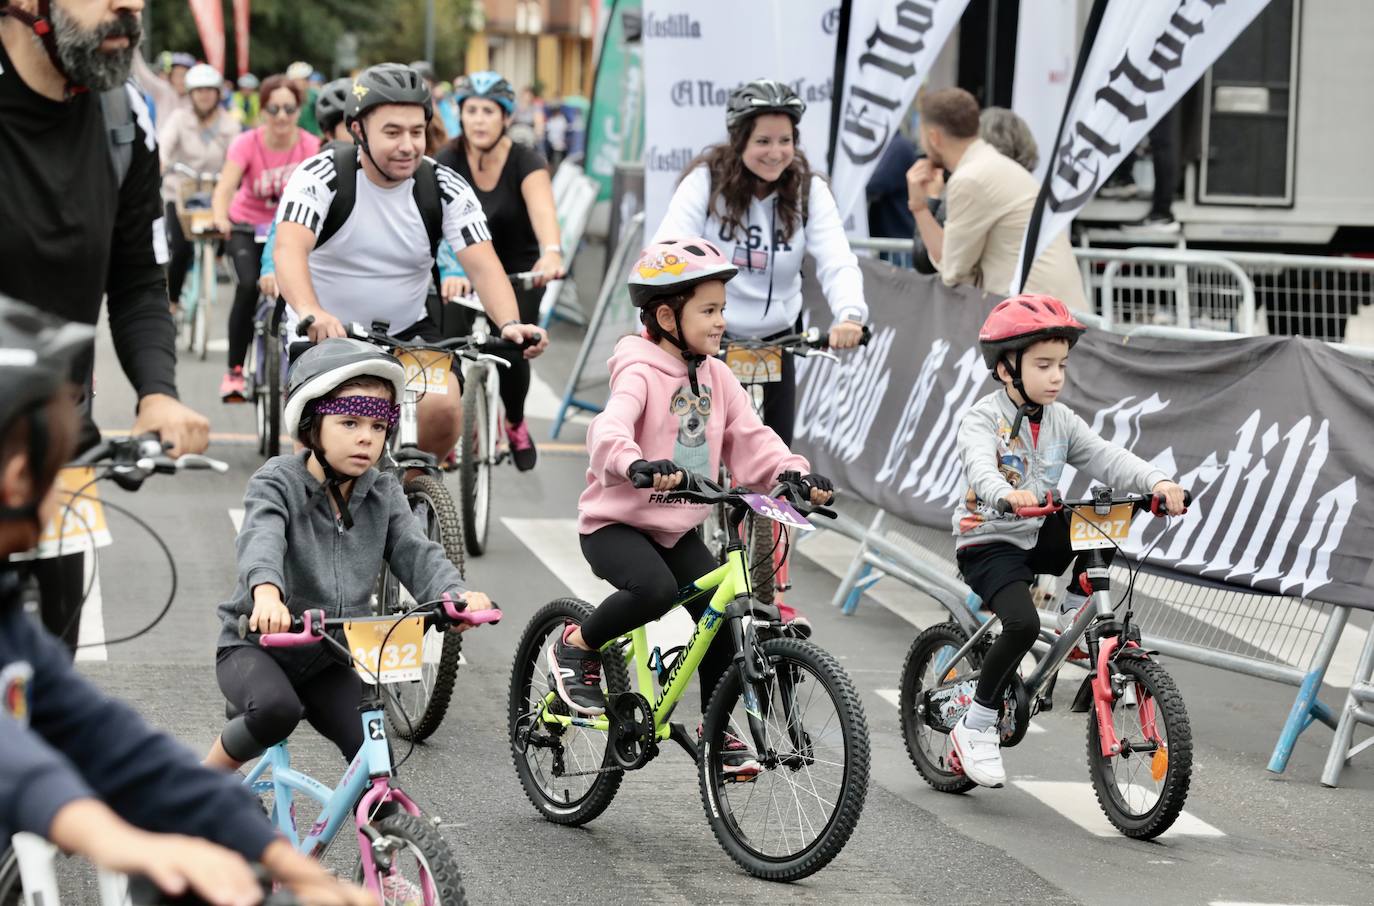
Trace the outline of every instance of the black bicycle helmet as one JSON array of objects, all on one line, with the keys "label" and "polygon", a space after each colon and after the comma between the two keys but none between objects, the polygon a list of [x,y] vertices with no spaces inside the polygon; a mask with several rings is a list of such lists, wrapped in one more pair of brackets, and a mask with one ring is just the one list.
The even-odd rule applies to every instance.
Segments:
[{"label": "black bicycle helmet", "polygon": [[350,126],[374,108],[388,104],[417,105],[423,108],[427,122],[433,117],[433,106],[431,92],[423,77],[409,66],[396,63],[381,63],[363,70],[352,83],[345,108],[345,119]]},{"label": "black bicycle helmet", "polygon": [[[77,358],[91,350],[95,333],[92,326],[59,319],[0,293],[0,432],[7,436],[20,418],[27,418],[29,423],[29,463],[35,464],[47,463],[49,435],[43,409],[73,378],[73,371]],[[36,500],[20,508],[0,507],[0,519],[37,519],[38,504]]]},{"label": "black bicycle helmet", "polygon": [[346,77],[331,81],[322,88],[316,100],[315,112],[317,122],[322,132],[328,136],[343,121],[353,81]]},{"label": "black bicycle helmet", "polygon": [[777,80],[759,79],[748,82],[732,91],[727,99],[726,116],[727,129],[733,129],[738,124],[761,114],[770,113],[780,113],[789,116],[795,124],[799,123],[806,109],[806,104],[789,85]]}]

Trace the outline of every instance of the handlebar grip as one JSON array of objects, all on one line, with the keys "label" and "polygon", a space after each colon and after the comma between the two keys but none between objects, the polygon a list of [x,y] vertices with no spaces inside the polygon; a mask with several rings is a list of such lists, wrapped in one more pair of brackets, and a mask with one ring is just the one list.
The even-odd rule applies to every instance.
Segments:
[{"label": "handlebar grip", "polygon": [[633,487],[639,489],[648,489],[653,487],[653,474],[646,472],[633,472],[630,476],[631,482]]},{"label": "handlebar grip", "polygon": [[995,507],[1001,514],[1014,514],[1021,518],[1033,518],[1051,515],[1061,510],[1063,506],[1062,499],[1058,491],[1052,489],[1046,493],[1041,504],[1029,507],[1019,507],[1013,508],[1006,498],[999,499]]},{"label": "handlebar grip", "polygon": [[307,337],[309,334],[309,329],[316,319],[314,315],[308,315],[299,322],[296,329],[296,334],[301,337]]},{"label": "handlebar grip", "polygon": [[872,326],[868,324],[864,324],[862,328],[862,333],[859,345],[862,346],[868,346],[873,336]]},{"label": "handlebar grip", "polygon": [[[1164,505],[1165,500],[1162,494],[1156,493],[1152,495],[1149,506],[1150,512],[1156,516],[1164,516],[1168,515]],[[1184,490],[1184,511],[1186,512],[1192,501],[1191,491]]]},{"label": "handlebar grip", "polygon": [[499,623],[503,615],[501,610],[494,608],[476,611],[460,611],[457,615],[457,622],[473,625],[494,624]]}]

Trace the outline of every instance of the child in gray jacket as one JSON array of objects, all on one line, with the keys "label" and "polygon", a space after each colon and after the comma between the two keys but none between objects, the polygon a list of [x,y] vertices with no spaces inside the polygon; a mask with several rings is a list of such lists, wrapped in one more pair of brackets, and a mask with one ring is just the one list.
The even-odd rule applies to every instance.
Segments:
[{"label": "child in gray jacket", "polygon": [[[1057,298],[1023,293],[997,304],[978,335],[985,361],[1003,387],[978,400],[962,419],[958,433],[958,448],[969,490],[952,517],[959,569],[968,585],[1001,620],[1001,632],[983,659],[973,704],[950,734],[966,775],[981,785],[1000,788],[1005,780],[997,728],[998,702],[1012,673],[1038,637],[1039,620],[1029,587],[1037,573],[1060,575],[1074,558],[1065,517],[1022,518],[1001,513],[996,506],[1004,500],[1013,508],[1041,504],[1046,492],[1057,488],[1066,463],[1119,490],[1163,494],[1169,514],[1184,512],[1183,488],[1130,452],[1102,439],[1074,412],[1056,399],[1064,386],[1069,350],[1086,329]],[[1070,619],[1085,599],[1079,592],[1082,568],[1075,561],[1073,581],[1063,609]]]},{"label": "child in gray jacket", "polygon": [[306,451],[270,459],[251,478],[245,494],[245,516],[237,541],[238,581],[232,598],[218,607],[222,622],[216,669],[219,686],[237,715],[228,721],[205,763],[232,770],[289,736],[303,716],[350,760],[363,742],[358,711],[362,682],[351,666],[323,647],[265,649],[238,634],[239,615],[249,615],[249,630],[263,633],[288,631],[292,618],[309,609],[323,609],[330,618],[371,615],[370,596],[383,561],[420,602],[435,600],[447,593],[463,599],[470,610],[490,608],[486,595],[464,589],[462,578],[439,545],[426,537],[395,477],[375,467],[397,422],[406,373],[398,361],[363,341],[336,338],[324,341],[302,354],[290,370],[284,419]]}]

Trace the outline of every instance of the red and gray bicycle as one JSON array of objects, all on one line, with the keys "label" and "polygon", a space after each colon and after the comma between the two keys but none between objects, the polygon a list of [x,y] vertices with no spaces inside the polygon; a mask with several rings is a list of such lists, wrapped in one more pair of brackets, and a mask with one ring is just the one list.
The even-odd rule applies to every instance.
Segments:
[{"label": "red and gray bicycle", "polygon": [[[1087,752],[1090,777],[1100,805],[1110,822],[1128,838],[1151,839],[1168,830],[1182,811],[1192,776],[1192,738],[1185,704],[1172,678],[1142,643],[1130,609],[1134,572],[1119,603],[1113,602],[1109,569],[1103,551],[1120,545],[1128,536],[1135,513],[1146,508],[1158,516],[1165,514],[1162,495],[1119,494],[1099,486],[1088,499],[1064,501],[1053,491],[1040,506],[1017,508],[1016,515],[1027,518],[1069,511],[1071,544],[1085,562],[1089,599],[1063,634],[1041,630],[1049,648],[1028,676],[1013,675],[1001,702],[998,727],[1004,748],[1022,741],[1033,715],[1052,708],[1052,692],[1059,670],[1078,647],[1086,648],[1089,672],[1076,693],[1070,710],[1087,713]],[[923,778],[936,790],[959,794],[976,786],[961,770],[948,734],[972,702],[982,660],[990,646],[1000,621],[993,617],[980,624],[972,615],[967,625],[953,621],[929,627],[914,640],[903,667],[899,703],[904,739],[909,755]]]}]

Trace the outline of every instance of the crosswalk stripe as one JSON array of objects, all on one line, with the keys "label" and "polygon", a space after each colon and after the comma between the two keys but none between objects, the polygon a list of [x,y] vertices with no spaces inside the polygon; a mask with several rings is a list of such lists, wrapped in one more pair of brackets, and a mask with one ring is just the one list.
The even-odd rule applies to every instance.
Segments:
[{"label": "crosswalk stripe", "polygon": [[[900,690],[894,689],[876,689],[876,693],[895,708],[900,708]],[[1033,721],[1027,725],[1027,734],[1042,734],[1049,731],[1043,726]]]},{"label": "crosswalk stripe", "polygon": [[[1109,823],[1098,803],[1091,783],[1017,780],[1012,784],[1031,795],[1086,831],[1097,836],[1116,837],[1121,833]],[[1186,836],[1199,836],[1214,837],[1225,836],[1224,832],[1184,810],[1163,837]]]},{"label": "crosswalk stripe", "polygon": [[[78,632],[78,647],[75,657],[75,661],[108,661],[108,652],[104,643],[106,638],[103,616],[103,600],[99,576],[98,557],[88,554],[84,559],[85,566],[83,581],[91,583],[90,592],[83,604]],[[94,571],[93,578],[90,571]]]},{"label": "crosswalk stripe", "polygon": [[[584,559],[576,542],[576,519],[523,519],[503,517],[502,521],[535,555],[547,569],[565,585],[574,596],[594,604],[600,603],[614,588],[594,575]],[[680,608],[676,608],[663,619],[647,625],[649,645],[665,651],[672,647],[685,644],[691,636],[693,625],[691,618]]]}]

